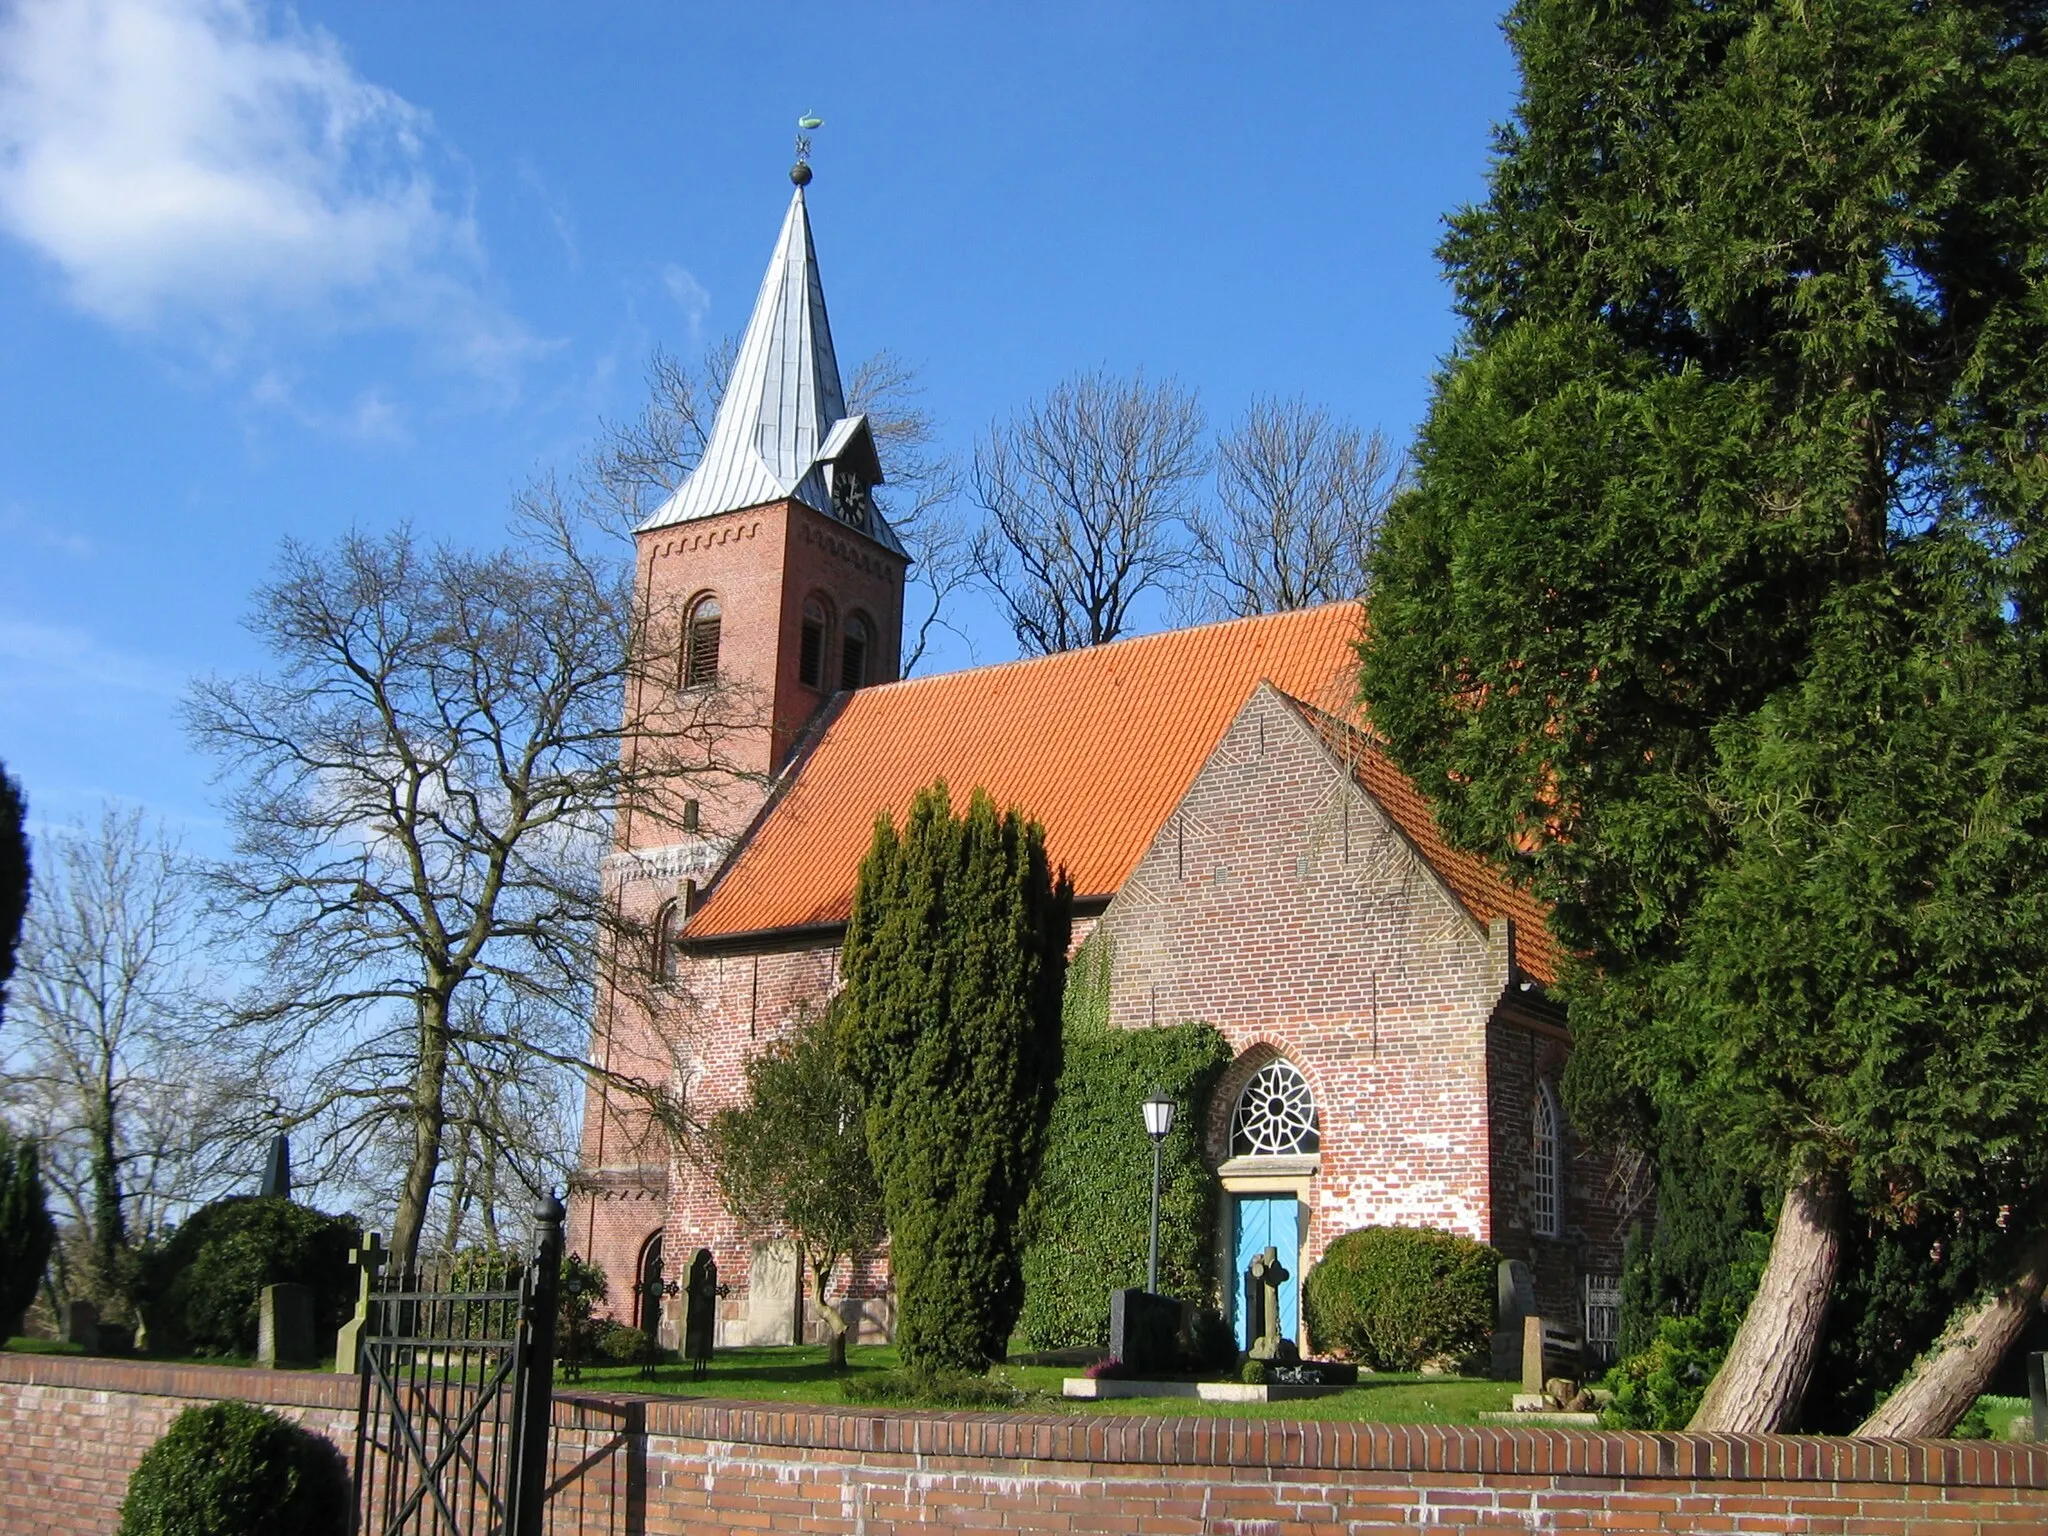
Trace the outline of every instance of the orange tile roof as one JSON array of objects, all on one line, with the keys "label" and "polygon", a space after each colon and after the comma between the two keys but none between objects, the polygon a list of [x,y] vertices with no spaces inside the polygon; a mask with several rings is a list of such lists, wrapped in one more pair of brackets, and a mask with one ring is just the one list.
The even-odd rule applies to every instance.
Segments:
[{"label": "orange tile roof", "polygon": [[902,819],[916,790],[943,776],[958,798],[981,786],[1001,805],[1021,807],[1047,827],[1049,855],[1068,869],[1077,895],[1108,897],[1119,888],[1261,678],[1323,709],[1342,712],[1350,705],[1362,617],[1358,604],[1340,604],[1163,633],[1040,658],[873,687],[853,694],[683,931],[693,939],[844,922],[878,812]]},{"label": "orange tile roof", "polygon": [[1300,705],[1303,714],[1367,792],[1372,795],[1460,902],[1484,924],[1505,916],[1515,923],[1515,960],[1520,969],[1545,985],[1556,982],[1558,951],[1547,921],[1549,905],[1507,880],[1497,868],[1478,856],[1453,848],[1444,840],[1427,801],[1409,778],[1385,756],[1365,730],[1310,705]]},{"label": "orange tile roof", "polygon": [[943,777],[958,797],[983,786],[1000,805],[1019,805],[1046,827],[1050,856],[1067,868],[1079,896],[1109,897],[1118,890],[1261,679],[1287,693],[1480,921],[1502,914],[1516,919],[1521,963],[1533,977],[1553,981],[1555,968],[1541,904],[1505,883],[1488,865],[1445,845],[1421,795],[1343,716],[1351,716],[1361,609],[1343,604],[1164,633],[1041,658],[864,689],[849,697],[683,930],[688,939],[708,939],[844,923],[877,814],[885,810],[900,821],[918,789]]}]

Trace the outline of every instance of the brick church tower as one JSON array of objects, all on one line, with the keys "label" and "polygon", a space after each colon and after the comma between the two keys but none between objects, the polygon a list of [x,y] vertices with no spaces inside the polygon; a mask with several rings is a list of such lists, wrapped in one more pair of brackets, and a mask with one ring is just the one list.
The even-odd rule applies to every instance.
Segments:
[{"label": "brick church tower", "polygon": [[[717,757],[734,772],[695,782],[670,821],[647,814],[623,818],[605,874],[625,912],[651,927],[657,972],[675,965],[673,940],[699,889],[756,816],[811,726],[828,716],[835,697],[898,677],[907,554],[873,496],[883,476],[870,423],[847,409],[806,209],[807,166],[798,165],[797,183],[701,459],[672,497],[636,530],[637,581],[650,613],[666,616],[676,635],[673,671],[641,686],[669,690],[681,710],[709,698],[721,723]],[[645,1236],[670,1198],[670,1150],[639,1107],[599,1084],[588,1096],[569,1244],[606,1267],[616,1301],[635,1275],[661,1266],[660,1242]],[[656,1082],[703,1076],[707,1063],[678,1058],[677,1027],[614,995],[601,1002],[594,1045],[601,1067]],[[630,711],[638,719],[671,701],[641,698]]]}]

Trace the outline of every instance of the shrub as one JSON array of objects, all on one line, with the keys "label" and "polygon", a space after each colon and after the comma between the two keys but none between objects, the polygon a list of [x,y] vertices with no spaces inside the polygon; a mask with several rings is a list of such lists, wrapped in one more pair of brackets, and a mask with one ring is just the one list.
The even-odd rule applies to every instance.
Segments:
[{"label": "shrub", "polygon": [[131,1477],[121,1513],[119,1536],[341,1536],[347,1525],[351,1494],[345,1460],[332,1444],[274,1413],[230,1400],[186,1409],[142,1458]]},{"label": "shrub", "polygon": [[1612,1403],[1603,1411],[1602,1424],[1608,1428],[1654,1430],[1682,1429],[1690,1421],[1727,1350],[1732,1335],[1719,1316],[1660,1317],[1648,1347],[1625,1358],[1608,1372],[1604,1385],[1614,1394]]},{"label": "shrub", "polygon": [[1019,1220],[1035,1179],[1060,1060],[1060,1007],[1070,926],[1071,888],[1048,864],[1042,828],[977,791],[959,816],[940,782],[915,796],[901,834],[885,813],[860,871],[844,942],[843,1064],[863,1096],[870,1154],[881,1185],[898,1300],[897,1344],[907,1367],[971,1371],[1003,1358],[1022,1304]]},{"label": "shrub", "polygon": [[848,1402],[876,1405],[909,1406],[967,1410],[1012,1408],[1022,1400],[1023,1394],[1013,1387],[984,1375],[950,1371],[903,1370],[862,1374],[841,1381],[841,1393]]},{"label": "shrub", "polygon": [[1210,1296],[1217,1183],[1200,1158],[1200,1122],[1214,1084],[1232,1056],[1225,1040],[1207,1023],[1122,1031],[1107,1025],[1106,1008],[1111,957],[1106,933],[1089,938],[1069,966],[1063,1017],[1063,1048],[1039,1175],[1024,1218],[1023,1299],[1017,1333],[1034,1351],[1107,1345],[1110,1292],[1145,1282],[1153,1152],[1138,1107],[1155,1088],[1177,1101],[1177,1115],[1164,1149],[1160,1222],[1160,1291],[1190,1299]]},{"label": "shrub", "polygon": [[595,1316],[596,1309],[608,1300],[608,1279],[601,1267],[572,1254],[565,1257],[562,1264],[558,1294],[556,1353],[558,1359],[573,1358],[582,1362],[591,1359],[609,1322]]},{"label": "shrub", "polygon": [[54,1239],[54,1226],[48,1212],[40,1174],[37,1144],[31,1139],[15,1139],[0,1127],[0,1343],[17,1332],[44,1273]]},{"label": "shrub", "polygon": [[281,1198],[238,1196],[218,1201],[195,1212],[150,1259],[142,1300],[150,1322],[153,1347],[182,1340],[183,1347],[199,1354],[251,1354],[255,1348],[262,1288],[291,1281],[312,1288],[317,1337],[328,1340],[353,1310],[357,1292],[356,1272],[347,1255],[361,1240],[361,1228],[352,1217],[329,1215]]},{"label": "shrub", "polygon": [[1198,1371],[1220,1370],[1236,1363],[1238,1353],[1235,1335],[1230,1325],[1217,1310],[1211,1307],[1203,1307],[1196,1310],[1189,1322],[1185,1340],[1187,1369]]},{"label": "shrub", "polygon": [[652,1342],[644,1331],[636,1327],[614,1324],[604,1331],[599,1338],[598,1347],[603,1354],[621,1365],[638,1365],[652,1358],[653,1350]]},{"label": "shrub", "polygon": [[1302,1292],[1308,1328],[1317,1347],[1381,1370],[1412,1371],[1433,1360],[1460,1364],[1487,1353],[1493,1320],[1499,1254],[1487,1245],[1443,1230],[1371,1226],[1337,1238],[1310,1272]]}]

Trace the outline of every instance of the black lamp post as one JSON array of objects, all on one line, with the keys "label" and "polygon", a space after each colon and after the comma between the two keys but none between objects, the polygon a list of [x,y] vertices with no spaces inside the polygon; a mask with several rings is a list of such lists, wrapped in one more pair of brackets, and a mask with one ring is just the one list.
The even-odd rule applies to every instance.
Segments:
[{"label": "black lamp post", "polygon": [[1152,1184],[1147,1291],[1156,1295],[1158,1288],[1158,1244],[1163,1144],[1173,1125],[1176,1112],[1176,1102],[1156,1090],[1141,1106],[1146,1130],[1153,1142],[1154,1160]]}]

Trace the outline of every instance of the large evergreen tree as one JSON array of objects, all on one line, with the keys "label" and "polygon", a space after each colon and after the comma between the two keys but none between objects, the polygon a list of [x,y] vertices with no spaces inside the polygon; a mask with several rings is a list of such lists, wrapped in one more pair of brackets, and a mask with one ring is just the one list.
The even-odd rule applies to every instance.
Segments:
[{"label": "large evergreen tree", "polygon": [[43,1277],[55,1239],[55,1228],[47,1208],[46,1194],[41,1178],[37,1144],[31,1139],[14,1137],[0,1126],[0,1343],[17,1331]]},{"label": "large evergreen tree", "polygon": [[885,814],[860,872],[841,960],[846,983],[843,1058],[864,1096],[870,1153],[881,1182],[899,1307],[897,1341],[907,1368],[981,1370],[1002,1357],[1021,1304],[1018,1222],[1036,1170],[1059,1062],[1061,1001],[1070,925],[1071,889],[1048,865],[1042,829],[976,791],[964,816],[955,816],[943,782],[918,793],[900,832]]},{"label": "large evergreen tree", "polygon": [[1853,1201],[1907,1211],[2001,1199],[2043,1102],[2039,839],[2043,831],[2042,573],[2030,545],[2048,503],[2048,41],[2043,4],[1902,5],[1893,0],[1744,0],[1715,4],[1522,0],[1507,22],[1525,84],[1482,203],[1457,215],[1444,251],[1468,329],[1439,383],[1419,447],[1417,489],[1392,512],[1379,549],[1363,689],[1395,756],[1432,794],[1450,836],[1513,867],[1554,904],[1556,931],[1583,958],[1568,986],[1579,1047],[1570,1088],[1582,1118],[1648,1112],[1695,1121],[1718,1155],[1785,1190],[1764,1280],[1697,1423],[1726,1430],[1778,1428],[1799,1411]]}]

